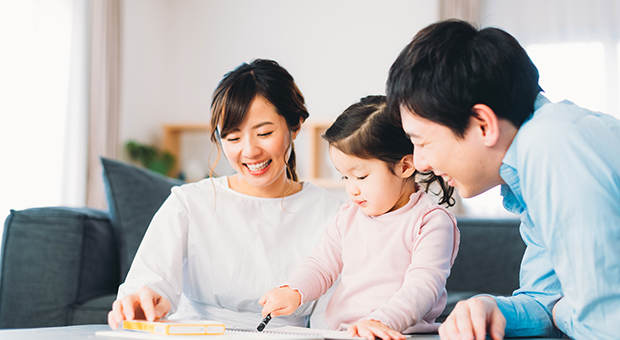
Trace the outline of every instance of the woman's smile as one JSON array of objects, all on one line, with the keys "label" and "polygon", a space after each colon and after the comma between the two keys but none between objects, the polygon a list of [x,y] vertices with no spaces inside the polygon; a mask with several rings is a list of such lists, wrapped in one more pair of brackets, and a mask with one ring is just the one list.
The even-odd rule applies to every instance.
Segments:
[{"label": "woman's smile", "polygon": [[272,162],[271,158],[268,160],[256,163],[243,163],[252,175],[259,175],[265,173],[268,169]]}]

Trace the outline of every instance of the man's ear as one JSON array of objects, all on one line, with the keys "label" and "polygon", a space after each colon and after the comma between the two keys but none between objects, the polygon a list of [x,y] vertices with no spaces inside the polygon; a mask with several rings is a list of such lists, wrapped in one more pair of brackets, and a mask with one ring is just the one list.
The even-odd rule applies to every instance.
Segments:
[{"label": "man's ear", "polygon": [[407,178],[411,177],[414,173],[415,172],[415,168],[413,159],[413,155],[411,154],[412,155],[407,155],[402,158],[397,169],[398,173],[396,174],[399,175],[403,178]]},{"label": "man's ear", "polygon": [[500,129],[498,117],[491,108],[484,104],[477,104],[473,106],[472,110],[475,114],[470,119],[470,131],[474,131],[478,133],[480,138],[482,138],[484,145],[488,147],[492,147],[496,145],[500,136]]}]

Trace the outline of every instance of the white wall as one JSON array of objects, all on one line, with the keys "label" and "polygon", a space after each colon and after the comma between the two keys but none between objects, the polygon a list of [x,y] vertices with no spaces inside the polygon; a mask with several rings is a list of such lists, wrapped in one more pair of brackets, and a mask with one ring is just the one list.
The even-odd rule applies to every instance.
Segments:
[{"label": "white wall", "polygon": [[[125,143],[129,139],[158,143],[161,138],[161,123],[208,122],[211,95],[222,76],[240,64],[256,58],[267,58],[276,60],[292,74],[305,97],[312,120],[332,120],[345,108],[366,94],[383,94],[389,68],[400,51],[411,39],[418,30],[438,19],[438,0],[419,0],[381,1],[363,0],[310,0],[302,1],[280,0],[245,1],[241,0],[124,0],[123,6],[121,122],[120,143]],[[304,137],[300,135],[297,142],[300,176],[304,176],[305,152]]]}]

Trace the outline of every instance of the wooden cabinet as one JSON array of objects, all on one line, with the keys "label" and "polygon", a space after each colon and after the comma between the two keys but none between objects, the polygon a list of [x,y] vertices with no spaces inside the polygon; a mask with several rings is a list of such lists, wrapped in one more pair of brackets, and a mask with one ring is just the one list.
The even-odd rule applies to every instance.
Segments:
[{"label": "wooden cabinet", "polygon": [[329,159],[328,150],[328,143],[321,137],[324,133],[331,125],[333,121],[316,121],[318,122],[307,121],[302,125],[302,129],[307,130],[309,147],[308,158],[308,169],[306,178],[302,178],[302,180],[307,180],[318,186],[326,188],[340,188],[344,187],[344,183],[339,180],[334,168]]},{"label": "wooden cabinet", "polygon": [[186,124],[163,124],[163,150],[170,152],[175,158],[175,166],[169,171],[168,175],[176,176],[180,170],[181,138],[181,134],[185,132],[204,132],[208,133],[210,130],[210,124],[206,123],[190,123]]}]

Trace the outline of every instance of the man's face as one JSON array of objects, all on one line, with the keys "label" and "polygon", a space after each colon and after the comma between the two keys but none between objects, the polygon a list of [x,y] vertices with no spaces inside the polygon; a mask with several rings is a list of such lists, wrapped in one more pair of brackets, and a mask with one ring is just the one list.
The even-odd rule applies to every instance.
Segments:
[{"label": "man's face", "polygon": [[496,185],[493,180],[497,175],[489,177],[493,172],[497,173],[499,169],[494,169],[491,161],[486,156],[488,152],[474,126],[470,125],[463,138],[459,138],[447,127],[418,116],[406,107],[401,106],[400,111],[401,119],[404,131],[409,137],[414,146],[414,164],[416,169],[421,172],[431,171],[440,176],[451,186],[457,188],[460,195],[465,198],[473,197],[487,190]]}]

